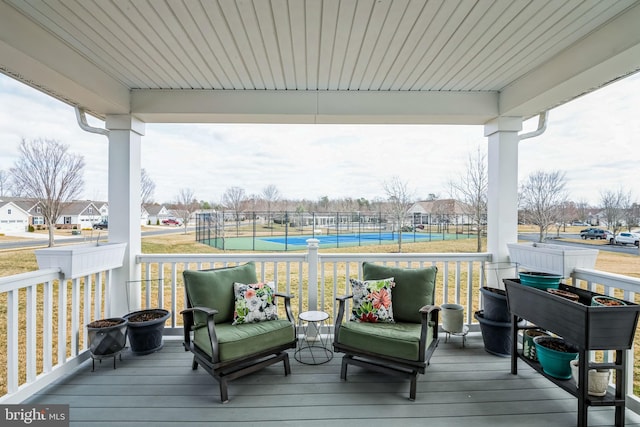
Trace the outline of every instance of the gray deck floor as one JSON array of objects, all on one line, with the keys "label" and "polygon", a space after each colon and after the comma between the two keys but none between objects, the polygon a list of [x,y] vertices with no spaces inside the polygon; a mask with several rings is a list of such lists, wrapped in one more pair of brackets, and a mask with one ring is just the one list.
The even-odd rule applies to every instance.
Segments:
[{"label": "gray deck floor", "polygon": [[[230,403],[220,404],[218,384],[202,369],[191,371],[191,354],[184,351],[179,341],[166,340],[163,350],[147,356],[134,356],[126,352],[114,371],[111,361],[105,359],[92,373],[90,361],[73,374],[64,378],[31,398],[29,404],[70,404],[71,426],[200,426],[288,425],[295,426],[425,426],[434,427],[523,426],[576,426],[577,400],[520,361],[518,376],[510,375],[510,360],[485,353],[480,334],[470,334],[464,349],[458,336],[445,343],[443,336],[425,375],[420,376],[416,402],[408,401],[409,385],[406,381],[350,366],[347,383],[339,379],[341,354],[325,365],[311,366],[301,364],[291,357],[292,375],[284,377],[282,364],[272,366],[260,372],[232,382],[229,387]],[[591,407],[589,411],[589,426],[614,425],[613,408]],[[640,426],[640,417],[626,410],[627,426]]]}]

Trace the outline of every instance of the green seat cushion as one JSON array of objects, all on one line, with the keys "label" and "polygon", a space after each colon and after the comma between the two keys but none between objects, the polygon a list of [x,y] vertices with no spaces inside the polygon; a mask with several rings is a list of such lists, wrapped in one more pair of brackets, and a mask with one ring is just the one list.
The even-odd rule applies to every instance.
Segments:
[{"label": "green seat cushion", "polygon": [[[419,345],[421,329],[421,324],[395,322],[397,323],[376,323],[346,322],[340,327],[338,339],[339,343],[353,348],[381,355],[399,358],[414,361],[419,361]],[[428,347],[432,340],[432,328],[428,328],[426,346]]]},{"label": "green seat cushion", "polygon": [[[192,307],[202,306],[215,309],[219,311],[214,317],[215,323],[225,323],[233,320],[235,298],[233,282],[252,284],[257,282],[255,265],[252,261],[242,265],[209,270],[184,270],[183,275],[187,296]],[[200,325],[206,324],[206,314],[195,312],[194,316],[195,324]]]},{"label": "green seat cushion", "polygon": [[[228,323],[216,324],[216,333],[219,345],[219,358],[220,362],[241,358],[264,350],[293,342],[295,338],[295,332],[293,324],[287,320],[273,320],[256,323],[251,323],[235,325]],[[195,330],[193,340],[196,345],[212,358],[212,351],[207,328],[202,327]]]},{"label": "green seat cushion", "polygon": [[421,322],[421,315],[419,311],[422,306],[434,304],[434,298],[435,282],[437,271],[437,267],[433,266],[432,267],[412,269],[383,266],[371,263],[363,262],[363,276],[364,280],[374,280],[385,279],[390,277],[394,278],[395,286],[393,289],[392,299],[394,318],[397,322]]}]

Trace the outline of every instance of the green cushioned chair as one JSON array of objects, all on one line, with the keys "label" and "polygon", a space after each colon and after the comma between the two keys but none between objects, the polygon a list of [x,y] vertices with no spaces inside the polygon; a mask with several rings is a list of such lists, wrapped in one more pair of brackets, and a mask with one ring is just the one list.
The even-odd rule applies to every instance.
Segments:
[{"label": "green cushioned chair", "polygon": [[365,262],[362,267],[364,281],[394,278],[395,284],[391,291],[391,300],[394,323],[374,323],[349,321],[350,313],[345,313],[347,301],[353,298],[353,294],[336,298],[339,302],[338,313],[335,324],[334,351],[343,353],[341,379],[346,380],[347,366],[351,364],[390,374],[398,375],[411,379],[409,399],[415,401],[418,373],[423,374],[438,343],[438,313],[440,308],[434,304],[435,283],[437,267],[410,269],[383,266]]},{"label": "green cushioned chair", "polygon": [[291,373],[287,349],[296,347],[295,325],[290,305],[291,295],[274,293],[276,302],[283,300],[287,319],[268,320],[252,323],[233,324],[235,304],[234,282],[249,284],[257,283],[256,270],[253,262],[237,266],[210,270],[185,270],[183,274],[187,298],[187,308],[181,312],[184,323],[184,346],[186,351],[191,351],[194,355],[192,366],[194,370],[200,365],[219,382],[221,402],[228,403],[228,381],[232,380],[259,370],[274,363],[283,362],[286,376]]}]

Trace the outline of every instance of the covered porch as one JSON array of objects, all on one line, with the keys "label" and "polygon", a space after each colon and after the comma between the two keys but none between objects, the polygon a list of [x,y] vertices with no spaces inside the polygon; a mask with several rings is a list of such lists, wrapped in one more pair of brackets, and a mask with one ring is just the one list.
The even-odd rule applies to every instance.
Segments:
[{"label": "covered porch", "polygon": [[[231,401],[223,405],[219,403],[218,389],[207,372],[190,370],[191,354],[184,351],[179,342],[169,341],[161,351],[148,356],[136,357],[126,353],[115,371],[107,360],[92,373],[90,366],[85,365],[63,380],[34,395],[28,402],[35,404],[70,404],[71,425],[91,427],[161,425],[207,426],[250,425],[278,426],[283,425],[310,426],[342,425],[347,426],[385,426],[394,425],[448,427],[518,426],[527,427],[576,425],[576,401],[573,397],[522,364],[517,377],[509,373],[510,360],[486,354],[479,334],[475,333],[469,336],[463,349],[460,338],[454,337],[448,342],[442,341],[425,375],[419,377],[416,402],[407,401],[407,382],[352,367],[347,383],[339,379],[341,358],[337,357],[327,364],[312,366],[301,364],[292,357],[292,375],[285,377],[280,364],[236,381],[230,386]],[[589,426],[612,426],[613,408],[590,408]],[[627,410],[626,426],[640,426],[640,416]]]},{"label": "covered porch", "polygon": [[[525,368],[516,378],[508,373],[508,362],[484,355],[472,314],[480,305],[476,290],[485,283],[500,284],[500,278],[487,278],[482,272],[486,263],[508,261],[507,244],[517,240],[518,141],[544,131],[544,119],[534,133],[522,134],[522,123],[570,100],[640,70],[640,2],[631,0],[611,2],[570,0],[561,2],[517,1],[293,1],[152,2],[81,0],[31,2],[0,0],[0,71],[75,107],[81,128],[107,136],[109,148],[110,241],[127,243],[123,267],[99,269],[68,281],[56,268],[0,279],[0,291],[7,295],[7,393],[0,402],[48,401],[68,393],[72,417],[86,421],[92,414],[122,415],[122,426],[148,416],[171,421],[166,400],[175,400],[175,414],[185,414],[187,420],[209,424],[224,412],[226,419],[242,419],[255,396],[274,423],[319,423],[344,418],[353,410],[356,425],[367,411],[380,416],[385,409],[410,424],[435,415],[429,422],[451,424],[452,417],[469,424],[574,425],[576,400]],[[141,254],[140,209],[141,148],[147,123],[239,123],[456,124],[475,125],[488,139],[488,251],[482,254],[346,255],[308,260],[305,254],[277,254],[204,256],[182,255],[153,256]],[[358,272],[358,263],[368,258],[400,265],[438,264],[442,274],[440,303],[462,302],[473,333],[465,350],[444,342],[418,387],[422,398],[411,405],[385,387],[390,379],[368,376],[374,382],[328,380],[337,364],[299,369],[302,376],[280,377],[272,369],[233,385],[257,390],[223,407],[213,404],[214,395],[203,392],[210,380],[202,372],[191,373],[187,355],[171,342],[164,351],[149,357],[124,361],[117,370],[85,374],[88,356],[84,324],[93,319],[124,314],[130,305],[168,305],[173,315],[167,332],[178,336],[182,269],[256,260],[265,266],[283,263],[283,270],[271,270],[280,286],[297,291],[299,308],[325,308],[333,317],[337,284]],[[577,285],[635,298],[640,286],[638,279],[588,270],[573,272]],[[155,279],[154,269],[169,289],[154,300],[126,282]],[[144,399],[121,398],[140,379],[138,369],[145,370],[159,381],[140,391]],[[630,356],[627,414],[633,424],[639,405],[633,386],[633,360]],[[592,425],[611,424],[610,408],[591,408]],[[164,396],[156,408],[140,402],[153,393]],[[294,411],[309,385],[323,384],[303,399],[305,411]],[[185,387],[176,385],[193,378],[197,388],[191,401]],[[104,128],[90,127],[86,120],[87,113],[104,121]],[[110,383],[111,393],[101,393],[92,381]],[[270,392],[274,389],[289,402],[274,404]],[[72,373],[44,395],[39,389]],[[94,399],[75,399],[91,388]],[[25,347],[17,346],[23,329],[27,335]],[[39,297],[44,299],[44,316],[38,314]],[[322,262],[345,264],[343,272]],[[43,361],[36,363],[36,349],[43,352]],[[541,404],[532,410],[531,399]]]}]

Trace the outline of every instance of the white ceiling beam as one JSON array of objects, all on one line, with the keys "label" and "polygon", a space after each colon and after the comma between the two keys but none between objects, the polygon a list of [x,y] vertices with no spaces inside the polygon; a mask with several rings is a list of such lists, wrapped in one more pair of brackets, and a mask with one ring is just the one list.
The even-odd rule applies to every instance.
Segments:
[{"label": "white ceiling beam", "polygon": [[203,90],[133,90],[131,97],[131,114],[148,123],[188,122],[193,123],[288,123],[401,124],[457,124],[474,125],[481,124],[498,115],[498,95],[494,92],[420,92],[316,91],[311,92],[295,91],[227,91]]},{"label": "white ceiling beam", "polygon": [[129,110],[129,92],[127,88],[46,31],[26,18],[4,2],[0,2],[0,14],[3,18],[0,27],[0,71],[29,85],[43,92],[51,95],[72,105],[79,105],[89,113],[104,112],[116,114],[127,114]]},{"label": "white ceiling beam", "polygon": [[567,102],[616,80],[638,71],[638,60],[640,53],[640,4],[633,8],[577,43],[560,54],[507,87],[500,94],[500,115],[529,117]]}]

